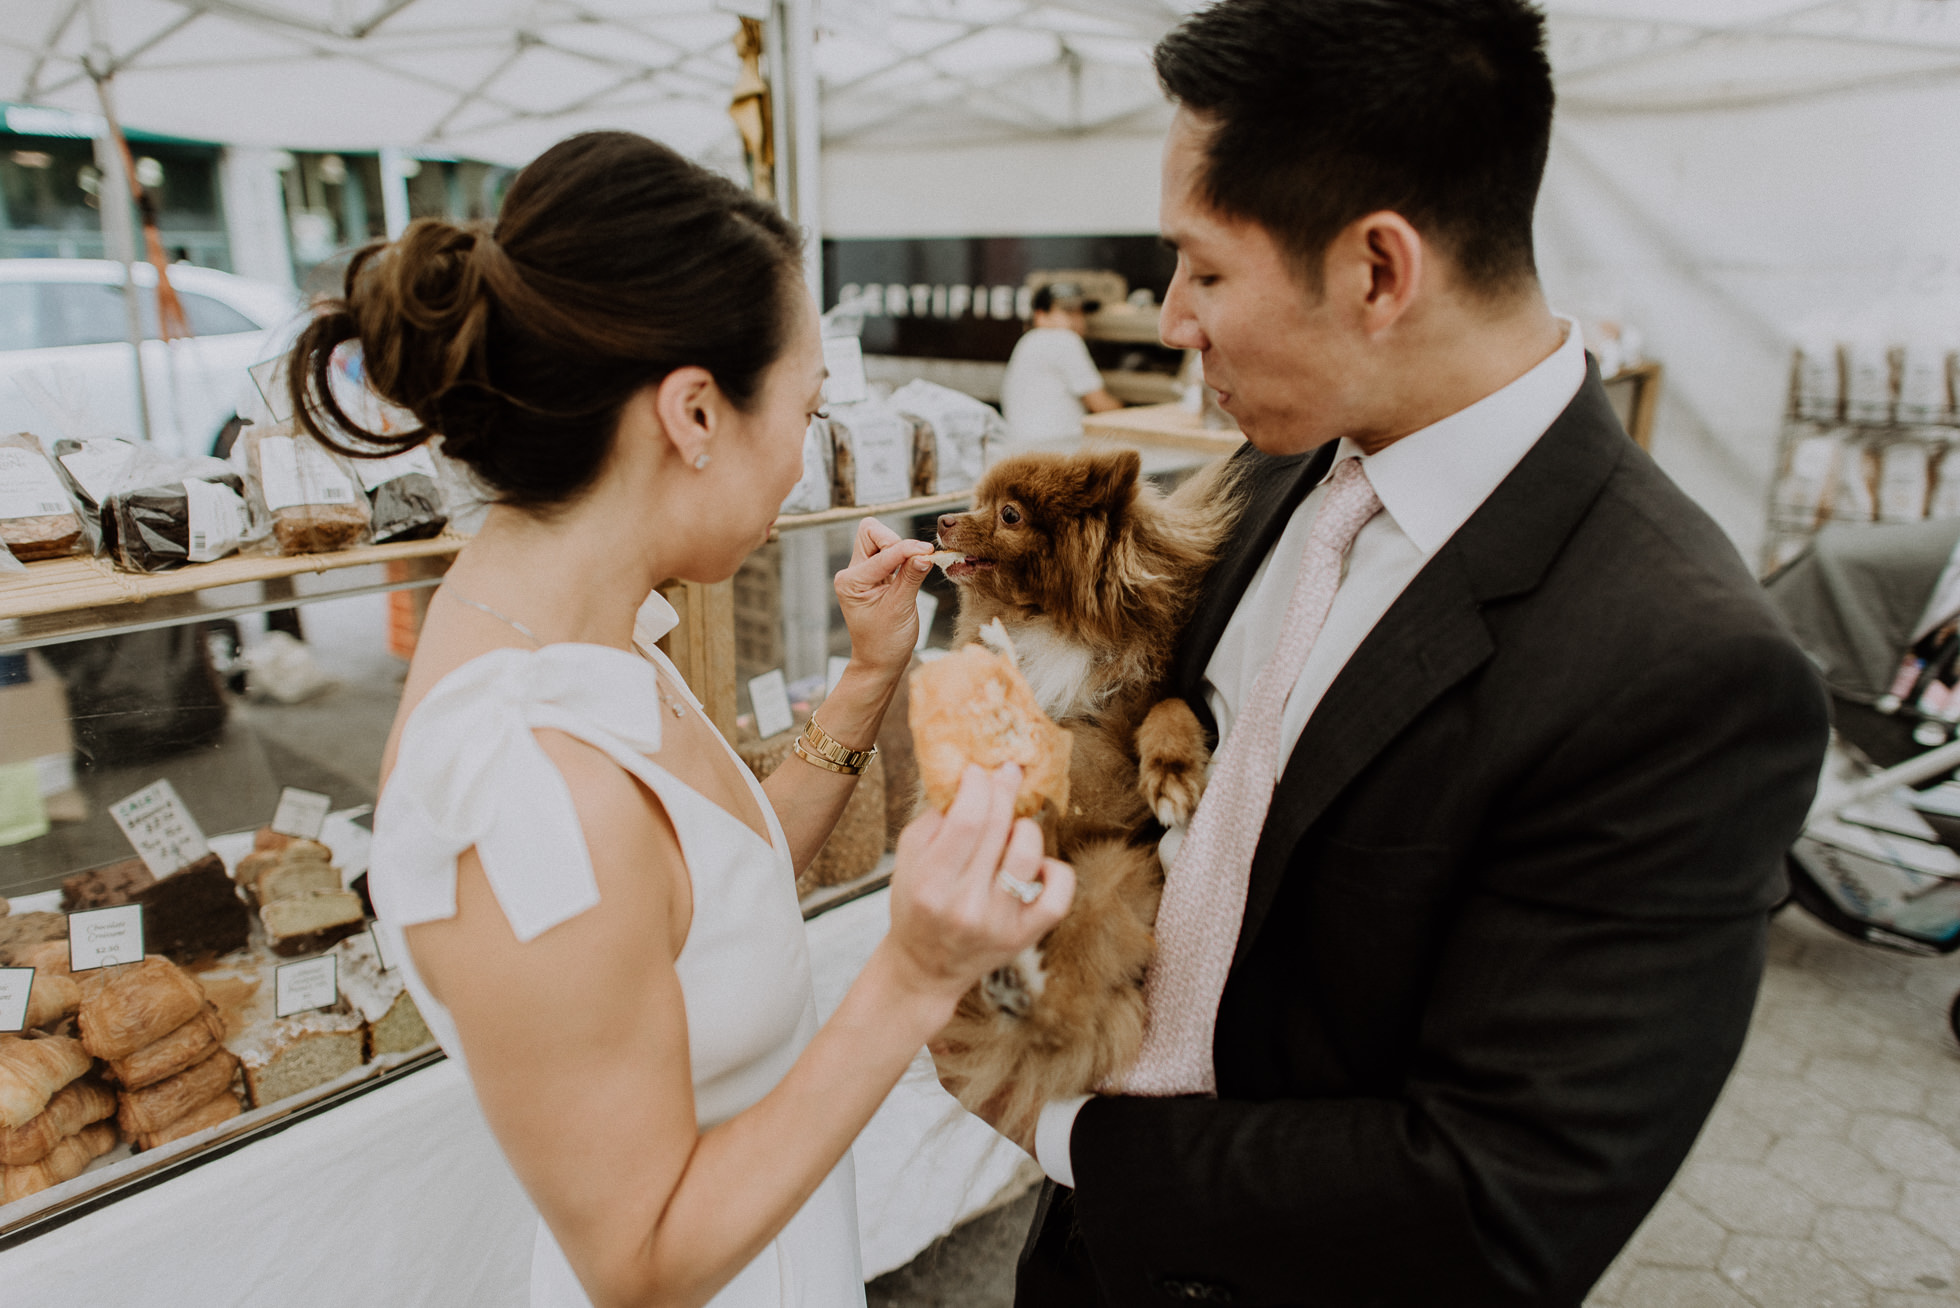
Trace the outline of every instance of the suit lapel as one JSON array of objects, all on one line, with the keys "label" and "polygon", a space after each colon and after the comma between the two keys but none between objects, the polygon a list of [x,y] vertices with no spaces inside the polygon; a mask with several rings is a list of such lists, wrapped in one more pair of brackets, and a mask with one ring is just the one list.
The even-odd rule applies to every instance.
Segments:
[{"label": "suit lapel", "polygon": [[1200,599],[1178,642],[1171,665],[1171,691],[1191,702],[1209,727],[1213,727],[1203,696],[1205,670],[1248,585],[1299,504],[1327,473],[1337,445],[1331,442],[1308,454],[1279,457],[1266,455],[1247,444],[1235,457],[1235,492],[1246,500],[1227,548],[1205,578]]},{"label": "suit lapel", "polygon": [[1572,403],[1500,486],[1417,575],[1358,648],[1312,713],[1278,782],[1254,861],[1234,964],[1243,958],[1255,939],[1299,841],[1346,786],[1439,696],[1476,670],[1496,649],[1480,611],[1484,603],[1533,589],[1629,447],[1590,362],[1588,377]]}]

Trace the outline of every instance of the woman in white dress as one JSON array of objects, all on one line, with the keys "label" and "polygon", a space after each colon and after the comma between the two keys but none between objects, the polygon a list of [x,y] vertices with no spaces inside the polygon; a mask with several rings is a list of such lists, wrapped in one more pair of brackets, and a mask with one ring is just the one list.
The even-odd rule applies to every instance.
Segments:
[{"label": "woman in white dress", "polygon": [[[331,442],[363,437],[330,390],[334,350],[358,341],[370,382],[476,473],[499,500],[432,600],[385,762],[369,882],[384,930],[397,935],[405,978],[445,1050],[465,1062],[487,1121],[542,1218],[533,1260],[534,1305],[703,1304],[735,1308],[862,1304],[848,1148],[903,1070],[972,983],[1039,938],[1064,912],[1074,888],[1068,867],[1042,858],[1039,831],[1010,814],[1015,776],[972,771],[950,811],[917,820],[900,840],[889,933],[829,1022],[818,1029],[793,879],[831,833],[913,648],[924,549],[867,519],[835,588],[852,638],[852,661],[796,756],[758,787],[652,643],[675,619],[652,590],[667,577],[719,582],[765,537],[777,507],[801,474],[801,444],[824,378],[817,317],[801,278],[800,235],[772,209],[655,143],[624,133],[591,133],[559,144],[519,174],[491,233],[426,220],[354,260],[341,302],[327,307],[296,345],[290,377],[303,426]],[[400,451],[424,436],[396,431],[376,443]]]}]

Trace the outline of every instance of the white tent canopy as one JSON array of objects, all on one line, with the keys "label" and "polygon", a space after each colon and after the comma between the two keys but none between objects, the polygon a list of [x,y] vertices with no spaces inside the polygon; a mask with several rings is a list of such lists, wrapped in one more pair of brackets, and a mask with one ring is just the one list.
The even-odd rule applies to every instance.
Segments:
[{"label": "white tent canopy", "polygon": [[[1540,259],[1555,302],[1575,313],[1633,321],[1668,370],[1656,453],[1751,552],[1759,533],[1794,329],[1807,318],[1951,306],[1959,280],[1960,4],[1931,0],[1548,0],[1561,109],[1541,212]],[[97,104],[84,59],[113,72],[119,111],[131,126],[251,146],[329,149],[397,147],[520,163],[568,132],[601,125],[644,131],[730,171],[741,157],[725,106],[735,75],[733,12],[759,0],[569,0],[10,0],[0,43],[0,99],[89,111]],[[1155,227],[1155,155],[1167,114],[1148,67],[1149,48],[1196,0],[814,0],[814,59],[823,141],[821,228],[839,237],[1148,232]]]}]

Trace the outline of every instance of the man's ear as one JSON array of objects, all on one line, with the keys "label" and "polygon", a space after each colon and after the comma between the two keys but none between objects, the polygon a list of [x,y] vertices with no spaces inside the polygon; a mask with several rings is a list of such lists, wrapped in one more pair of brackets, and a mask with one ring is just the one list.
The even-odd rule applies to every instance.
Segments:
[{"label": "man's ear", "polygon": [[1386,210],[1368,214],[1348,226],[1330,247],[1327,270],[1330,284],[1343,292],[1363,331],[1372,337],[1394,326],[1407,312],[1423,289],[1428,263],[1426,244],[1417,229],[1402,215]]},{"label": "man's ear", "polygon": [[669,373],[653,390],[653,404],[660,427],[670,445],[685,464],[693,466],[701,455],[711,453],[711,446],[718,427],[718,417],[722,397],[711,373],[699,366],[687,366]]}]

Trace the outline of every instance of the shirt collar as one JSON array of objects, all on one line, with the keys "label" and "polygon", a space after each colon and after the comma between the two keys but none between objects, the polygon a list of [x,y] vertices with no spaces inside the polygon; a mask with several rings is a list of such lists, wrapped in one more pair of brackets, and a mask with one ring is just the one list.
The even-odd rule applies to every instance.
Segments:
[{"label": "shirt collar", "polygon": [[1432,555],[1468,520],[1568,406],[1587,377],[1583,336],[1572,320],[1559,317],[1565,340],[1552,354],[1507,386],[1370,456],[1348,438],[1341,439],[1333,466],[1350,457],[1358,457],[1385,511],[1424,556]]}]

